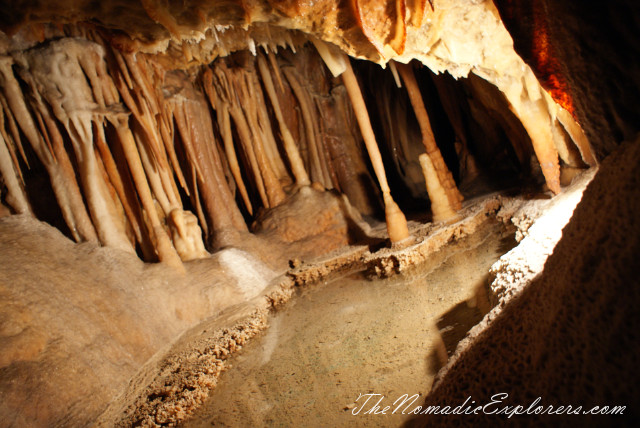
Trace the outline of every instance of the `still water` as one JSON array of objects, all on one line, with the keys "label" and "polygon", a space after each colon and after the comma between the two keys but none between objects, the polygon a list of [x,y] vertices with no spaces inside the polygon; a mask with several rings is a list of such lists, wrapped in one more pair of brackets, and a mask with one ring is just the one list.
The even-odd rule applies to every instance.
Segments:
[{"label": "still water", "polygon": [[[369,280],[357,273],[301,289],[284,309],[272,316],[269,329],[229,360],[231,367],[221,375],[217,387],[196,414],[182,425],[186,427],[225,426],[229,427],[399,426],[409,417],[399,411],[392,415],[393,407],[385,415],[364,414],[383,396],[383,405],[390,405],[404,394],[421,394],[414,406],[420,405],[429,391],[435,375],[469,329],[480,321],[489,308],[486,294],[489,267],[516,244],[512,236],[500,223],[488,224],[469,237],[447,246],[433,255],[429,261],[407,273],[388,279]],[[361,394],[378,394],[363,408],[365,399]]]}]

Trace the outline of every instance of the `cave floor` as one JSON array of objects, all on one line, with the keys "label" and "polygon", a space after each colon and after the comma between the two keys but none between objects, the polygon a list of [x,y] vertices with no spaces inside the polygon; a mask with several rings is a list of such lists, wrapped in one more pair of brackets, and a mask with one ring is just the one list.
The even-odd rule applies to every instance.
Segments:
[{"label": "cave floor", "polygon": [[387,279],[367,279],[358,272],[314,285],[297,289],[297,294],[284,309],[271,316],[268,329],[231,358],[229,369],[221,375],[218,385],[207,400],[182,427],[225,426],[400,426],[409,416],[399,412],[383,415],[364,414],[372,407],[373,399],[355,416],[365,397],[358,401],[359,394],[375,393],[385,396],[384,405],[390,405],[403,394],[421,395],[410,409],[421,404],[430,389],[434,376],[470,328],[480,321],[489,308],[486,291],[489,267],[516,244],[513,235],[499,222],[488,222],[475,233],[438,251],[424,264],[406,273]]}]

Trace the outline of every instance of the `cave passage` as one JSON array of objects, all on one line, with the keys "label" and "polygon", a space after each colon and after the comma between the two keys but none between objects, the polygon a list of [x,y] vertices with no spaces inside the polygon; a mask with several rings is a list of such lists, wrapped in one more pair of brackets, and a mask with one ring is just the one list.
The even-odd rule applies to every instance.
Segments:
[{"label": "cave passage", "polygon": [[222,374],[215,390],[190,419],[181,425],[185,427],[226,426],[294,426],[304,420],[304,426],[400,426],[410,414],[364,415],[368,407],[358,417],[352,414],[359,394],[376,393],[386,396],[389,405],[403,394],[419,394],[414,407],[420,405],[430,388],[434,376],[469,330],[478,323],[489,309],[487,274],[491,265],[515,245],[513,232],[500,223],[492,221],[473,234],[440,250],[418,268],[390,279],[367,279],[359,272],[301,289],[285,309],[270,317],[268,330],[228,360],[229,369]]},{"label": "cave passage", "polygon": [[[513,359],[511,386],[518,387],[521,373],[549,393],[574,380],[583,384],[607,375],[574,363],[574,349],[559,349],[584,332],[571,326],[619,305],[605,291],[626,282],[633,253],[635,219],[637,144],[598,181],[599,162],[637,131],[634,66],[621,59],[636,51],[635,32],[615,29],[615,40],[597,34],[616,13],[558,1],[441,0],[275,1],[131,0],[35,2],[4,5],[0,25],[0,367],[0,426],[83,426],[336,425],[399,425],[406,421],[402,415],[360,420],[351,414],[359,394],[378,393],[390,397],[417,393],[420,403],[448,387],[432,381],[453,372],[455,393],[484,385],[485,378],[470,384],[462,362],[467,354],[499,371],[502,353],[530,352],[526,363]],[[600,200],[617,207],[615,214],[578,215],[578,231],[569,221],[577,204],[601,213]],[[504,324],[512,340],[543,338],[514,349],[500,340]],[[596,353],[581,339],[587,363],[626,352]],[[634,24],[630,6],[621,9],[619,23]],[[591,227],[606,219],[615,233],[605,234]],[[621,316],[615,334],[622,338],[626,319]],[[557,242],[567,266],[552,255]],[[560,329],[554,325],[554,315],[570,321]],[[595,293],[583,297],[578,279]],[[563,313],[568,294],[578,302]],[[485,331],[493,347],[482,349]],[[581,29],[579,16],[593,15]],[[594,176],[595,189],[583,191]],[[502,372],[486,381],[500,382]]]}]

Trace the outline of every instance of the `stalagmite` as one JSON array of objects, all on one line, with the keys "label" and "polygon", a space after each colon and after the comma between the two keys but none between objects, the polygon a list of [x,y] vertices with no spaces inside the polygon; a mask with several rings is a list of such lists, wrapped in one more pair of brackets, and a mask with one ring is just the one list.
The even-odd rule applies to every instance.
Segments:
[{"label": "stalagmite", "polygon": [[[422,140],[428,155],[433,166],[439,183],[431,186],[427,185],[427,189],[439,186],[444,189],[451,213],[461,209],[462,196],[456,187],[455,182],[443,159],[439,149],[435,141],[428,116],[413,70],[410,65],[398,63],[397,68],[405,84],[417,119],[422,133]],[[434,201],[438,197],[432,196],[430,191],[429,194],[433,206]],[[426,171],[424,167],[424,163],[421,159],[422,171]],[[425,180],[428,178],[425,173]]]},{"label": "stalagmite", "polygon": [[427,189],[431,203],[431,209],[434,222],[446,220],[455,217],[456,213],[451,207],[446,191],[442,186],[438,177],[437,172],[428,154],[424,153],[419,156],[419,160],[425,177]]},{"label": "stalagmite", "polygon": [[381,156],[377,145],[364,100],[354,73],[348,58],[345,58],[346,64],[346,68],[342,76],[345,87],[348,91],[359,126],[377,178],[382,191],[385,207],[385,213],[388,233],[392,244],[399,244],[410,237],[405,216],[392,198],[386,176]]},{"label": "stalagmite", "polygon": [[[291,168],[293,174],[296,180],[297,186],[305,186],[310,184],[309,178],[304,166],[304,164],[297,147],[283,117],[278,98],[264,57],[260,55],[258,58],[258,65],[267,94],[271,102],[277,121],[279,125],[284,146]],[[283,82],[279,82],[281,86]]]},{"label": "stalagmite", "polygon": [[[22,91],[14,75],[11,67],[13,60],[8,57],[0,57],[0,82],[9,107],[6,114],[12,114],[29,142],[49,174],[51,185],[66,223],[72,235],[76,241],[88,241],[97,240],[97,236],[86,209],[69,159],[58,134],[53,135],[53,145],[47,145],[43,136],[37,132],[38,128],[28,110],[22,95]],[[37,107],[43,106],[38,93],[33,93]],[[47,132],[43,127],[42,132]]]},{"label": "stalagmite", "polygon": [[172,240],[177,251],[183,261],[187,261],[206,257],[210,256],[203,244],[201,234],[201,230],[198,224],[198,219],[190,212],[179,209],[175,209],[168,215],[168,224],[172,234]]}]

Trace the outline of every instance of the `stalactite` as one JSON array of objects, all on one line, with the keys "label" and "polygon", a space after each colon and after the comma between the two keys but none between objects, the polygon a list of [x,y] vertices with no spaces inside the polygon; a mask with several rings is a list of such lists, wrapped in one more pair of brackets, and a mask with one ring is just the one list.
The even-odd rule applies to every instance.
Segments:
[{"label": "stalactite", "polygon": [[12,144],[8,145],[9,150],[15,166],[21,180],[23,179],[21,170],[19,167],[19,162],[17,158],[16,148],[27,168],[30,168],[29,161],[25,153],[18,128],[18,127],[10,111],[7,101],[2,92],[0,92],[0,109],[4,111],[4,119],[9,128],[9,132],[6,132],[4,125],[0,130],[5,133],[5,140],[9,141],[10,140]]},{"label": "stalactite", "polygon": [[[114,216],[118,217],[119,223],[123,225],[124,231],[133,249],[136,243],[135,234],[129,221],[122,204],[119,199],[119,195],[111,181],[111,175],[107,172],[107,168],[104,163],[102,154],[99,150],[94,150],[93,153],[95,159],[98,172],[97,174],[102,177],[102,181],[106,184],[107,191],[114,208]],[[102,124],[96,120],[93,121],[94,137],[94,143],[97,149],[97,139],[101,138],[96,134],[103,131]]]},{"label": "stalactite", "polygon": [[301,87],[296,70],[290,67],[284,67],[283,71],[292,89],[298,100],[304,123],[310,159],[310,175],[312,180],[320,182],[326,188],[326,182],[323,168],[320,161],[320,156],[318,150],[318,144],[316,140],[316,134],[314,128],[314,120],[312,112],[312,106],[307,97],[307,92]]},{"label": "stalactite", "polygon": [[158,215],[137,148],[134,138],[128,125],[128,118],[123,115],[111,118],[113,124],[115,128],[131,173],[144,210],[150,223],[154,244],[159,260],[179,270],[185,270],[180,258],[169,238],[164,228]]},{"label": "stalactite", "polygon": [[[434,137],[427,112],[411,66],[399,63],[398,62],[397,67],[407,90],[422,133],[422,140],[428,155],[435,169],[438,180],[440,184],[444,189],[447,196],[448,203],[452,211],[456,211],[461,209],[462,196],[456,187],[455,182],[443,159]],[[432,198],[432,205],[436,198]]]},{"label": "stalactite", "polygon": [[161,138],[164,143],[166,151],[171,162],[171,167],[175,173],[182,188],[186,191],[187,195],[190,193],[181,167],[176,154],[173,142],[174,142],[174,131],[172,118],[166,110],[161,113],[159,120],[159,125],[161,134]]},{"label": "stalactite", "polygon": [[529,135],[547,185],[554,194],[561,193],[560,180],[560,168],[557,149],[554,142],[552,131],[552,119],[544,95],[544,91],[528,66],[522,63],[524,71],[520,78],[502,79],[497,79],[491,74],[484,73],[480,70],[473,70],[476,74],[488,81],[494,83],[502,91],[509,102],[513,112],[519,119]]},{"label": "stalactite", "polygon": [[240,103],[242,104],[252,137],[254,151],[259,168],[264,184],[266,194],[269,200],[269,206],[274,207],[278,205],[286,198],[281,185],[275,175],[267,157],[262,137],[262,133],[259,127],[257,108],[252,95],[250,77],[246,74],[235,81],[239,84],[236,87],[238,94],[245,101]]},{"label": "stalactite", "polygon": [[460,168],[460,182],[468,182],[477,177],[478,171],[475,164],[475,160],[469,150],[469,144],[468,132],[464,122],[462,108],[459,94],[450,83],[449,81],[445,80],[447,76],[441,75],[433,75],[432,80],[435,86],[450,124],[451,124],[457,140],[456,146]]},{"label": "stalactite", "polygon": [[[284,92],[284,85],[283,81],[277,61],[276,57],[274,52],[268,49],[266,49],[267,55],[268,58],[279,86],[281,92]],[[270,73],[268,73],[269,75],[270,77]]]},{"label": "stalactite", "polygon": [[208,227],[201,200],[199,192],[198,183],[198,178],[196,170],[195,165],[191,165],[192,183],[193,188],[192,197],[193,203],[196,209],[196,213],[198,217],[203,232],[205,236],[209,236],[209,232]]},{"label": "stalactite", "polygon": [[13,208],[16,213],[33,215],[27,196],[21,181],[19,172],[20,170],[19,165],[16,165],[9,152],[7,139],[5,138],[4,115],[3,109],[0,107],[0,177],[7,188],[8,193],[6,199],[8,204]]},{"label": "stalactite", "polygon": [[249,164],[247,169],[251,170],[259,195],[264,206],[269,209],[269,200],[267,196],[259,165],[254,152],[253,147],[251,134],[247,120],[240,106],[238,105],[239,101],[236,94],[234,82],[237,78],[229,70],[224,61],[220,60],[216,64],[213,71],[216,78],[214,87],[219,91],[218,95],[225,103],[229,105],[229,112],[234,122],[239,139],[244,151],[246,160]]},{"label": "stalactite", "polygon": [[[319,118],[317,110],[317,103],[311,104],[314,115],[314,132],[316,137],[315,140],[317,145],[316,149],[317,149],[320,165],[321,165],[324,183],[324,188],[330,190],[334,188],[334,184],[335,174],[329,157],[328,156],[326,147],[321,129],[323,128]],[[313,95],[308,94],[308,98]]]},{"label": "stalactite", "polygon": [[[471,93],[466,97],[458,92],[451,90],[447,91],[439,97],[445,105],[452,102],[451,96],[456,100],[462,99],[467,101],[464,107],[470,109],[470,114],[483,129],[492,128],[496,130],[498,125],[506,136],[508,141],[516,156],[520,168],[524,171],[529,171],[531,157],[534,153],[530,137],[519,119],[513,112],[508,101],[495,85],[479,77],[472,72],[464,83],[465,89]],[[486,137],[487,141],[483,145],[486,152],[499,151],[503,150],[496,144],[500,138],[493,138],[488,132]],[[436,84],[440,91],[444,85]],[[447,99],[447,93],[452,93]],[[494,162],[500,162],[496,158]],[[490,150],[493,145],[494,150]]]},{"label": "stalactite", "polygon": [[392,244],[398,244],[410,238],[406,218],[391,196],[390,189],[387,181],[381,156],[377,145],[364,100],[354,73],[348,58],[345,59],[347,65],[342,77],[353,106],[370,159],[383,194],[383,198],[385,206],[385,213],[388,233]]},{"label": "stalactite", "polygon": [[[271,76],[267,68],[266,62],[263,56],[259,54],[258,59],[258,67],[275,115],[280,128],[281,135],[285,151],[287,155],[292,172],[296,180],[297,186],[305,186],[311,184],[298,149],[289,130],[283,117],[279,102]],[[283,88],[283,84],[278,74],[277,74],[280,87]],[[278,67],[274,60],[273,67]]]},{"label": "stalactite", "polygon": [[556,194],[561,193],[560,182],[560,171],[557,148],[554,143],[549,117],[541,101],[524,100],[514,105],[514,111],[518,116],[531,138],[534,150],[549,189]]},{"label": "stalactite", "polygon": [[24,73],[30,75],[29,83],[34,92],[39,92],[51,108],[56,118],[63,124],[70,138],[80,169],[80,176],[90,213],[101,243],[133,253],[133,248],[126,237],[125,226],[117,212],[117,208],[108,194],[108,186],[101,177],[94,152],[92,123],[96,104],[91,90],[85,79],[79,60],[86,50],[96,48],[95,44],[74,39],[63,39],[52,43],[45,48],[28,51],[20,55]]},{"label": "stalactite", "polygon": [[123,194],[120,198],[126,213],[128,205],[132,219],[129,220],[138,239],[136,228],[140,230],[140,234],[138,242],[142,253],[143,260],[151,262],[159,259],[153,242],[155,239],[148,218],[145,218],[143,210],[130,169],[124,151],[114,124],[118,118],[111,118],[108,122],[108,126],[111,143],[109,147],[119,174]]},{"label": "stalactite", "polygon": [[[336,169],[340,179],[341,188],[348,196],[351,203],[363,214],[374,215],[380,206],[379,194],[376,193],[377,188],[366,166],[360,141],[360,137],[357,125],[345,87],[341,85],[332,89],[330,98],[336,102],[336,114],[334,118],[338,121],[333,128],[337,131],[337,137],[327,139],[329,149],[335,153],[331,156],[336,162]],[[344,167],[340,164],[344,162]]]},{"label": "stalactite", "polygon": [[[95,145],[99,153],[110,182],[118,196],[118,201],[122,206],[137,241],[142,245],[143,241],[141,224],[142,220],[136,209],[132,206],[131,199],[127,194],[115,161],[107,144],[104,132],[104,122],[95,120],[94,125]],[[97,104],[106,111],[108,107],[117,105],[119,98],[118,92],[107,72],[104,62],[96,50],[88,49],[85,55],[79,57],[79,62],[85,74],[89,78],[90,86]]]},{"label": "stalactite", "polygon": [[[9,107],[6,111],[13,116],[48,173],[53,190],[66,223],[72,235],[76,241],[88,241],[97,240],[97,235],[86,209],[69,159],[58,134],[53,135],[54,140],[52,145],[48,145],[43,135],[38,132],[38,128],[27,108],[19,84],[14,75],[11,67],[14,59],[7,57],[0,57],[0,82]],[[38,94],[34,93],[37,114],[42,116],[41,108],[46,109]],[[42,127],[42,132],[46,134],[46,129]],[[48,110],[43,113],[48,117]],[[56,127],[55,132],[59,132]]]},{"label": "stalactite", "polygon": [[252,70],[248,77],[250,80],[249,86],[252,94],[254,95],[255,105],[257,109],[259,127],[261,131],[263,144],[272,169],[283,186],[291,185],[291,177],[288,172],[280,155],[271,124],[271,120],[267,109],[266,100],[264,96],[263,91],[258,78],[258,74],[256,70]]},{"label": "stalactite", "polygon": [[[170,167],[169,158],[176,158],[175,151],[173,147],[173,135],[168,130],[168,120],[160,106],[158,90],[154,88],[150,74],[149,66],[141,54],[138,59],[128,54],[122,54],[122,60],[117,63],[126,68],[122,73],[129,74],[135,83],[134,90],[128,91],[121,84],[118,89],[126,105],[132,112],[136,120],[141,126],[143,132],[138,134],[138,141],[141,145],[140,152],[143,159],[147,173],[158,177],[152,181],[152,188],[162,205],[165,216],[174,209],[181,207],[179,193]],[[179,178],[183,175],[177,159],[170,161]],[[115,57],[120,56],[119,52],[114,52]],[[183,177],[180,183],[184,183]]]},{"label": "stalactite", "polygon": [[388,62],[389,69],[391,70],[392,74],[393,77],[396,84],[397,88],[401,88],[403,86],[402,85],[398,71],[396,66],[396,62],[392,60]]},{"label": "stalactite", "polygon": [[323,110],[322,106],[323,102],[326,97],[315,96],[314,98],[316,110],[318,112],[319,118],[317,122],[319,129],[319,134],[320,138],[318,140],[320,146],[319,148],[323,156],[325,168],[329,177],[332,186],[326,188],[330,189],[336,188],[335,189],[341,192],[341,188],[331,154],[326,139],[327,141],[326,123],[324,118],[327,114]]},{"label": "stalactite", "polygon": [[582,157],[576,145],[572,142],[570,137],[563,126],[556,120],[552,120],[551,130],[554,143],[560,159],[564,165],[574,168],[581,168],[584,164]]},{"label": "stalactite", "polygon": [[[425,179],[417,157],[424,152],[424,146],[418,142],[422,141],[420,130],[416,127],[410,111],[411,107],[409,99],[397,90],[396,85],[388,81],[377,82],[378,86],[374,97],[389,157],[395,166],[395,169],[402,179],[413,198],[422,198],[426,191],[424,183]],[[369,75],[371,79],[368,84],[374,85],[381,73]]]},{"label": "stalactite", "polygon": [[597,162],[592,150],[589,142],[584,132],[580,126],[567,110],[561,107],[558,107],[557,112],[557,118],[578,148],[582,157],[582,159],[588,166],[595,166]]},{"label": "stalactite", "polygon": [[187,157],[188,162],[195,166],[197,172],[199,193],[203,200],[209,218],[212,244],[216,247],[231,244],[226,240],[235,238],[227,234],[234,231],[245,232],[247,227],[231,193],[229,186],[223,171],[223,166],[217,148],[207,102],[204,96],[183,73],[174,72],[167,75],[165,84],[171,87],[172,96],[166,99],[171,108]]},{"label": "stalactite", "polygon": [[244,182],[234,146],[233,141],[229,108],[229,104],[222,99],[217,93],[213,84],[213,72],[208,67],[203,74],[203,85],[212,108],[216,111],[216,115],[220,132],[222,138],[226,156],[230,169],[246,208],[250,215],[253,215],[253,208]]},{"label": "stalactite", "polygon": [[[82,64],[86,74],[92,83],[91,87],[101,107],[112,111],[105,116],[114,127],[141,203],[147,220],[150,224],[148,228],[144,227],[142,213],[134,209],[129,197],[125,189],[123,180],[119,175],[115,164],[112,169],[114,187],[120,196],[120,200],[146,257],[149,257],[149,244],[142,231],[146,229],[151,233],[151,241],[159,260],[172,266],[180,271],[184,270],[181,260],[164,229],[163,222],[158,213],[147,181],[150,177],[146,174],[138,147],[129,126],[128,115],[118,111],[117,107],[121,96],[131,106],[138,107],[131,98],[127,83],[128,70],[124,61],[115,62],[123,68],[114,69],[115,82],[107,73],[102,55]],[[104,135],[100,134],[97,140],[97,148],[105,153],[106,164],[110,164],[108,147],[101,141]],[[171,210],[176,208],[176,202],[170,203],[165,195],[165,205],[164,210]],[[157,192],[164,193],[164,189],[156,182],[156,188],[162,188]],[[143,116],[137,109],[138,117]]]},{"label": "stalactite", "polygon": [[176,207],[170,200],[166,192],[161,179],[159,166],[155,163],[152,155],[147,149],[147,144],[144,144],[145,138],[145,134],[138,126],[134,126],[132,130],[137,144],[137,149],[139,153],[146,176],[156,201],[157,201],[162,210],[163,218],[167,216]]}]

